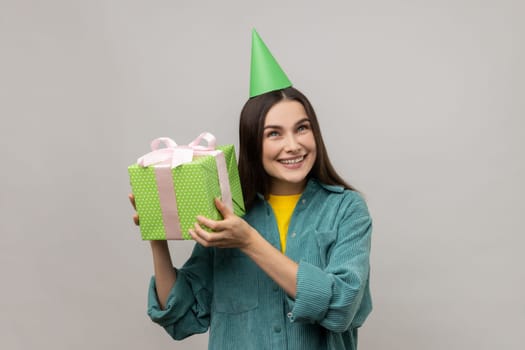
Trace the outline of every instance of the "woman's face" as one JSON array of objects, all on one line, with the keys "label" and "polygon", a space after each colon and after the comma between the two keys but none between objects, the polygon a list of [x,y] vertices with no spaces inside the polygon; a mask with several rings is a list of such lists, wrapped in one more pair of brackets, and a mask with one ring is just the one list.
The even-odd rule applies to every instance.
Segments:
[{"label": "woman's face", "polygon": [[309,119],[302,104],[296,101],[288,100],[283,100],[273,106],[268,112],[265,119],[262,146],[262,161],[264,169],[271,179],[270,193],[276,195],[300,194],[306,185],[306,178],[316,161],[316,146],[314,136]]}]

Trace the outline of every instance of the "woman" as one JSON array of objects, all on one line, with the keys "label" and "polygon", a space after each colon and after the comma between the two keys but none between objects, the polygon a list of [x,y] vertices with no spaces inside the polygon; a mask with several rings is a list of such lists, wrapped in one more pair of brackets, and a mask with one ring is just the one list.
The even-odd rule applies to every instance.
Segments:
[{"label": "woman", "polygon": [[[371,220],[365,203],[361,196],[337,175],[330,163],[314,110],[305,96],[292,86],[260,92],[249,99],[241,112],[240,129],[239,170],[247,211],[243,218],[236,217],[219,199],[215,204],[225,219],[218,222],[200,216],[190,234],[197,243],[189,260],[178,270],[173,269],[166,241],[151,241],[155,273],[150,284],[148,314],[174,338],[179,339],[210,329],[209,349],[357,349],[357,331],[372,309],[369,287],[369,263]],[[214,232],[207,232],[204,227],[211,228]]]}]

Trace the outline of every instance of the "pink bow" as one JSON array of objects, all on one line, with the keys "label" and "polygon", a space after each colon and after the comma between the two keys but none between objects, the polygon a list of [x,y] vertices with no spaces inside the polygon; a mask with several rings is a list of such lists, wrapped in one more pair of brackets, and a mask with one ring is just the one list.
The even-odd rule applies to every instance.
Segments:
[{"label": "pink bow", "polygon": [[[137,164],[140,166],[145,167],[153,165],[162,166],[166,166],[168,165],[173,168],[192,161],[194,155],[209,155],[214,153],[216,144],[216,140],[215,136],[207,132],[202,133],[188,145],[178,146],[172,138],[162,137],[155,139],[151,142],[151,147],[152,151],[144,155],[137,160]],[[200,144],[203,140],[207,142],[207,147]],[[165,147],[160,149],[161,143],[164,143]]]}]

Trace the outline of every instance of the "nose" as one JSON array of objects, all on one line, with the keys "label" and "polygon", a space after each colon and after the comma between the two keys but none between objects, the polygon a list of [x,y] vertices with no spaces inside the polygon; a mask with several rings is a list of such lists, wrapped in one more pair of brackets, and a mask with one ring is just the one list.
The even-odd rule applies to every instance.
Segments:
[{"label": "nose", "polygon": [[288,135],[285,140],[284,150],[289,153],[296,153],[301,150],[301,146],[295,135],[291,134],[293,135]]}]

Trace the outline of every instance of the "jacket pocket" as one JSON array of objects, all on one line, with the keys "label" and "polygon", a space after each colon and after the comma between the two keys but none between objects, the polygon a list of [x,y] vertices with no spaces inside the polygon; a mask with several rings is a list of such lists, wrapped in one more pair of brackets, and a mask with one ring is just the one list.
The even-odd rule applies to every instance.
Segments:
[{"label": "jacket pocket", "polygon": [[317,253],[319,254],[319,259],[321,264],[320,267],[324,269],[327,265],[330,259],[331,252],[337,238],[337,230],[325,230],[323,231],[315,231]]},{"label": "jacket pocket", "polygon": [[214,275],[213,310],[217,312],[233,314],[241,313],[256,308],[259,300],[258,291],[258,273],[257,268],[254,262],[237,249],[216,249]]}]

